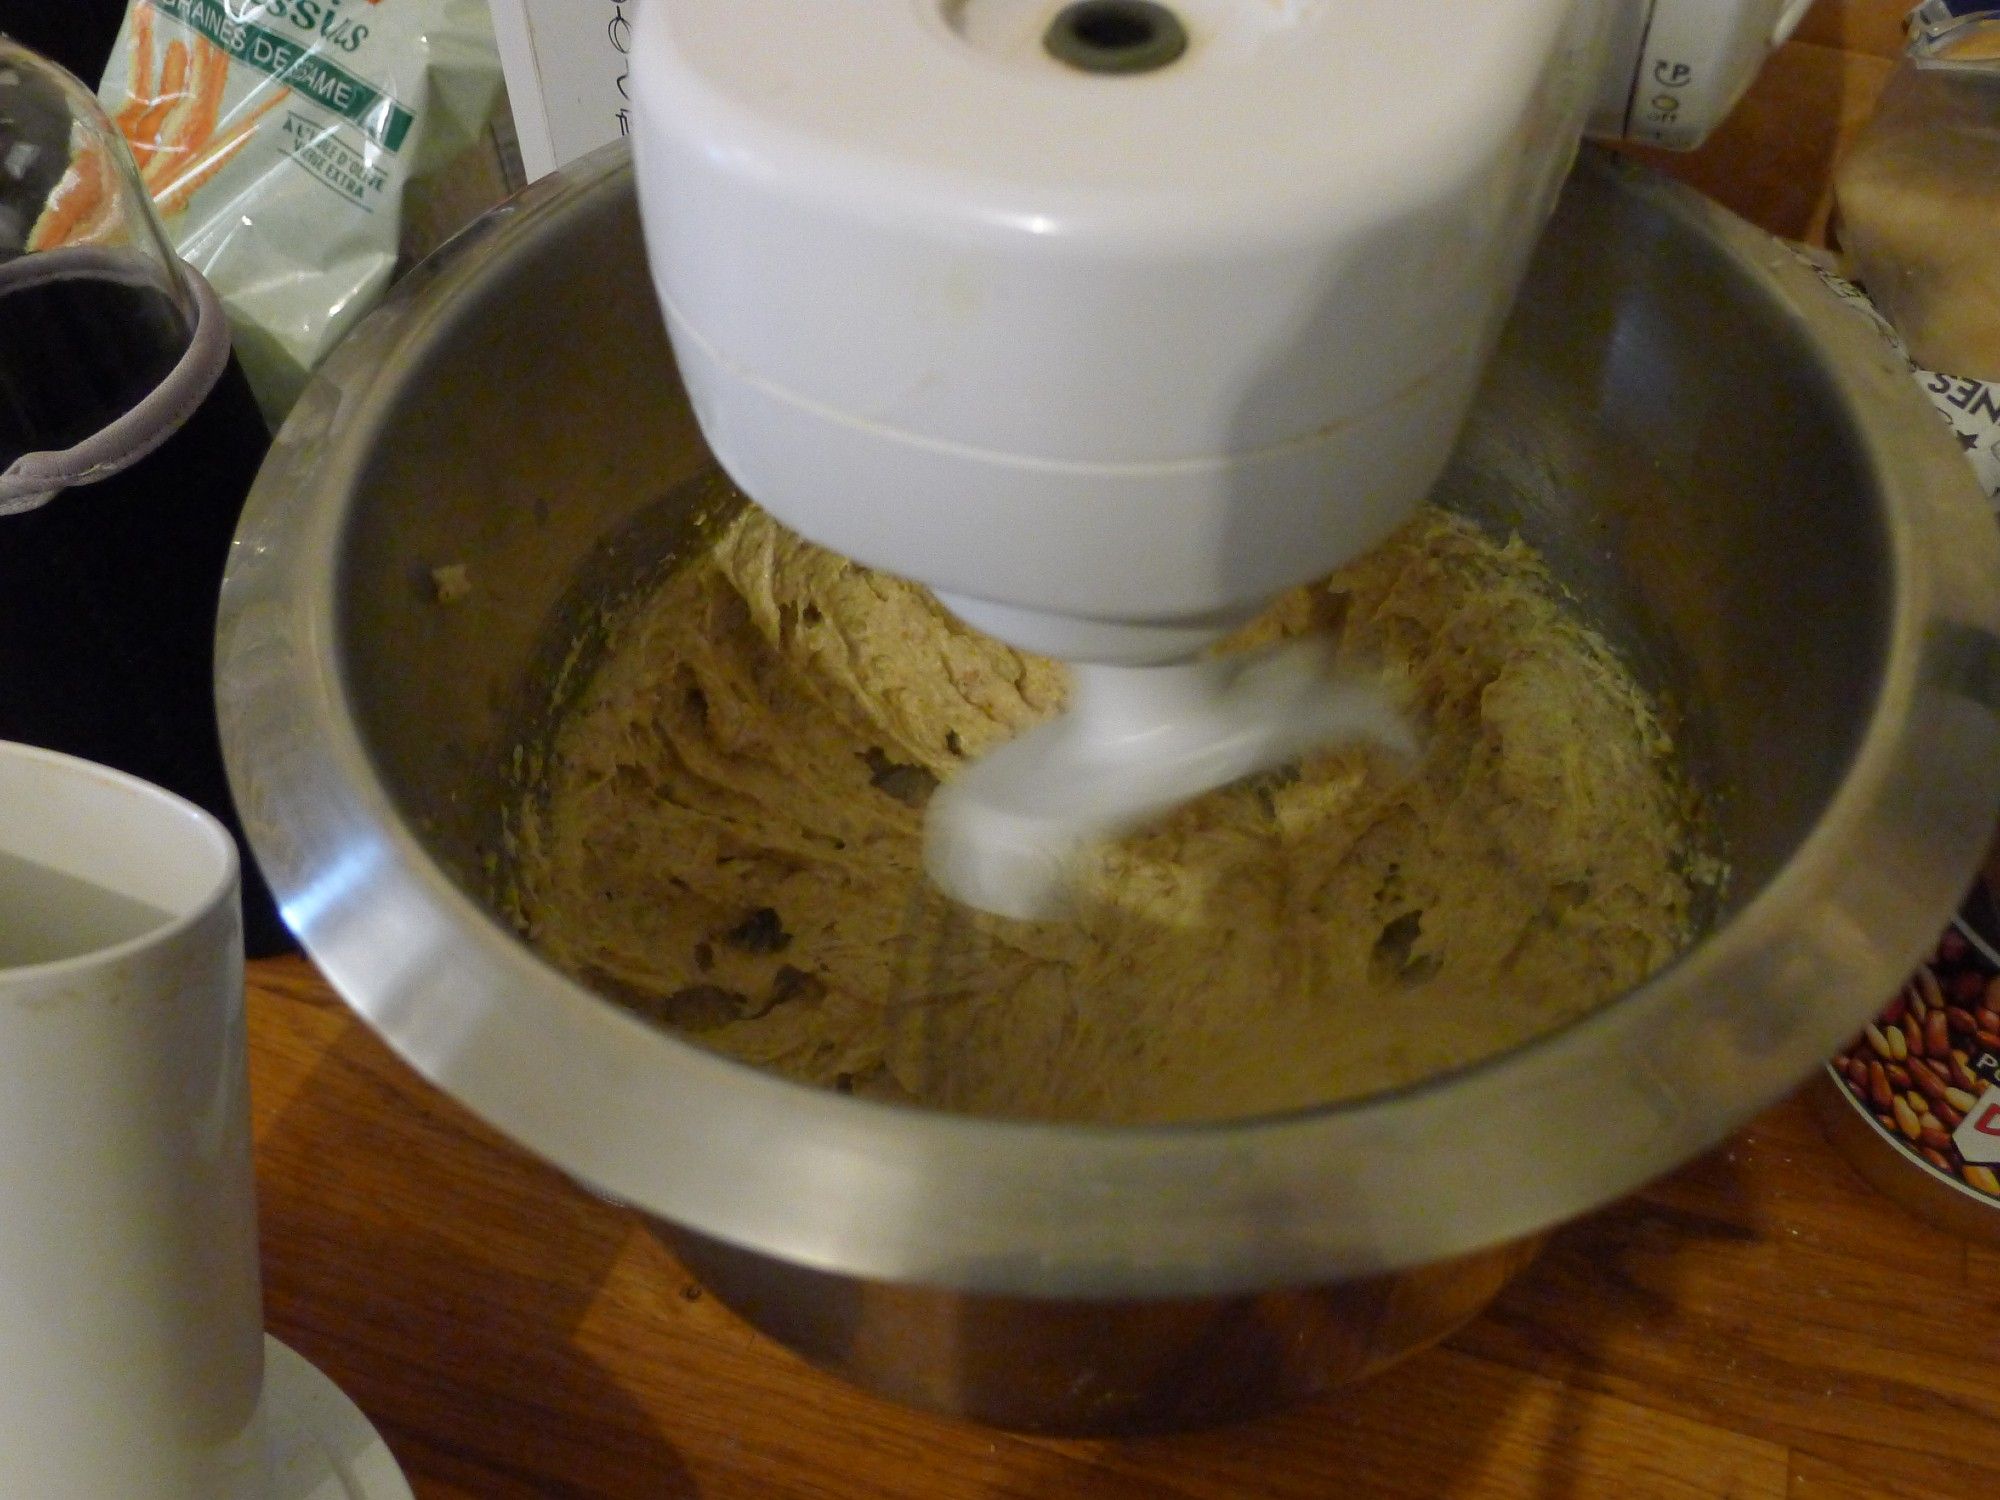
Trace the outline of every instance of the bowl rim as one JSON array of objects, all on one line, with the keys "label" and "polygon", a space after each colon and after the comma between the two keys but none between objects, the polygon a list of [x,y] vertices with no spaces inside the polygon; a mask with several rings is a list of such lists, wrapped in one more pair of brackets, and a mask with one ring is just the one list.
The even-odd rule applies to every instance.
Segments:
[{"label": "bowl rim", "polygon": [[329,981],[415,1069],[502,1131],[594,1189],[738,1248],[834,1274],[1028,1298],[1216,1296],[1393,1271],[1524,1237],[1617,1197],[1712,1145],[1805,1079],[1895,989],[1951,911],[1985,848],[2000,793],[2000,540],[1970,475],[1895,352],[1774,240],[1686,188],[1593,149],[1583,154],[1568,192],[1635,194],[1683,234],[1723,252],[1744,284],[1827,356],[1820,374],[1882,496],[1892,610],[1880,688],[1841,786],[1785,867],[1696,947],[1613,1004],[1482,1063],[1399,1091],[1287,1115],[1184,1126],[1067,1125],[968,1118],[836,1095],[761,1072],[644,1024],[560,973],[464,892],[403,822],[356,729],[338,646],[341,539],[376,440],[455,306],[577,223],[630,205],[630,156],[614,144],[543,180],[481,220],[412,272],[315,375],[280,433],[246,504],[221,598],[216,687],[227,761],[249,837],[285,917]]}]

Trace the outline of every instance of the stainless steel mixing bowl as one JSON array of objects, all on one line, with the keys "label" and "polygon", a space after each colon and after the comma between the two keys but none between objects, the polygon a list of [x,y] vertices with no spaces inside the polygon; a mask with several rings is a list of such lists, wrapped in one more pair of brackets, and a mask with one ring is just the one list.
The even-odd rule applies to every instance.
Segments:
[{"label": "stainless steel mixing bowl", "polygon": [[[1382,1098],[1276,1118],[1177,1129],[1064,1127],[960,1118],[812,1091],[651,1030],[536,958],[486,897],[510,756],[548,698],[561,645],[601,591],[631,577],[721,488],[677,384],[645,273],[627,163],[614,151],[542,184],[425,264],[338,352],[289,420],[246,510],[223,600],[219,675],[225,742],[252,840],[289,919],[332,982],[420,1072],[578,1179],[655,1214],[696,1273],[755,1322],[825,1364],[902,1398],[1027,1428],[1098,1430],[1213,1420],[1323,1388],[1442,1335],[1490,1298],[1538,1233],[1688,1159],[1796,1084],[1899,982],[1961,892],[2000,805],[2000,545],[1962,460],[1891,351],[1775,244],[1682,189],[1587,154],[1549,231],[1441,498],[1541,544],[1584,605],[1683,711],[1682,740],[1713,787],[1735,877],[1706,937],[1671,967],[1603,1011],[1478,1067]],[[432,570],[462,564],[470,594],[446,601]]]}]

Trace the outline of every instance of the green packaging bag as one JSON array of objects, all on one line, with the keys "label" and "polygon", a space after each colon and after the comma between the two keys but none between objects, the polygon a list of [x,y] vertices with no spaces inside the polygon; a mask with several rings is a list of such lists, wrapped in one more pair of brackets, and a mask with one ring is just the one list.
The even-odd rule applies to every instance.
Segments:
[{"label": "green packaging bag", "polygon": [[[500,92],[500,71],[485,0],[133,0],[98,92],[126,139],[179,253],[208,277],[229,313],[239,357],[269,420],[282,418],[322,355],[375,303],[395,272],[414,202],[481,147]],[[89,240],[111,165],[79,162],[36,228],[44,244]]]}]

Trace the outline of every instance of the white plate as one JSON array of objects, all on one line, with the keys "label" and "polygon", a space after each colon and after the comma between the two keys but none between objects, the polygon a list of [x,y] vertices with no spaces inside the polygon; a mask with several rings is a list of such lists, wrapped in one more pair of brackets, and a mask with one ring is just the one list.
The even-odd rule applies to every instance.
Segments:
[{"label": "white plate", "polygon": [[353,1402],[308,1361],[268,1334],[265,1340],[265,1398],[272,1456],[272,1500],[414,1500],[410,1486],[381,1437]]}]

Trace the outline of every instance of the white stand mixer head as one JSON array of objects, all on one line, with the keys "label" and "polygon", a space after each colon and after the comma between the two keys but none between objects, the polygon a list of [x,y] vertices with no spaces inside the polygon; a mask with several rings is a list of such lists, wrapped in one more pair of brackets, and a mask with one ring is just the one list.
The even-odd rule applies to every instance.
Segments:
[{"label": "white stand mixer head", "polygon": [[[1493,0],[1417,26],[1401,8],[1343,0],[1173,0],[1188,43],[1174,62],[1150,71],[1089,72],[1054,54],[1044,37],[1062,7],[1044,0],[799,4],[793,0],[669,0],[643,8],[634,45],[635,153],[650,261],[685,384],[715,455],[749,495],[803,535],[866,563],[933,586],[971,623],[1043,654],[1131,662],[1183,659],[1278,593],[1365,550],[1410,513],[1443,467],[1495,329],[1596,94],[1607,10],[1596,0]],[[1124,0],[1098,0],[1098,15],[1143,15]]]},{"label": "white stand mixer head", "polygon": [[1639,90],[1654,36],[1697,33],[1710,45],[1666,112],[1672,130],[1703,129],[1755,70],[1786,0],[1495,0],[1432,14],[1363,0],[845,0],[657,0],[642,9],[634,45],[635,156],[649,259],[684,383],[715,456],[748,494],[801,534],[867,564],[928,584],[965,621],[1032,652],[1129,668],[1188,661],[1291,586],[1325,574],[1379,541],[1415,509],[1443,467],[1525,263],[1587,123],[1626,131],[1669,95]]}]

